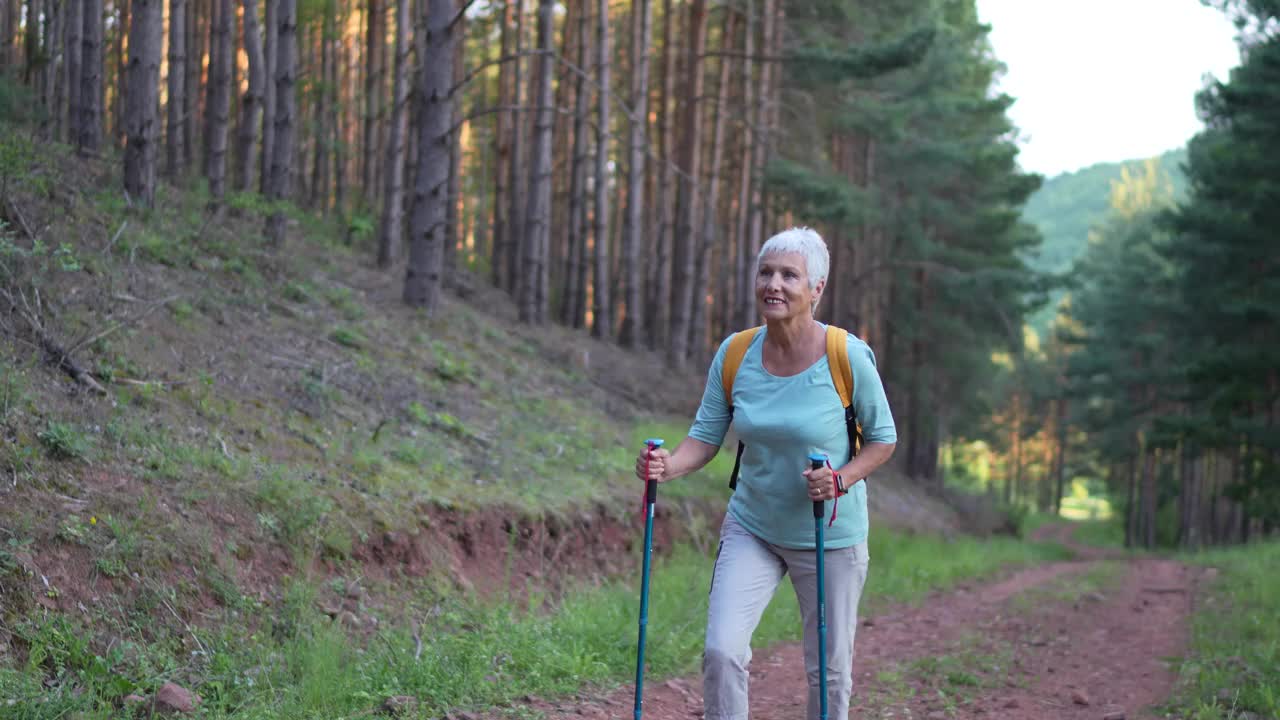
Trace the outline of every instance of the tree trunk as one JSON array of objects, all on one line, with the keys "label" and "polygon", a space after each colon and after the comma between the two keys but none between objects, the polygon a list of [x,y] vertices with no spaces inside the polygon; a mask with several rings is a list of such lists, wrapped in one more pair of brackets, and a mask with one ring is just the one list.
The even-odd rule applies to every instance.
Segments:
[{"label": "tree trunk", "polygon": [[[196,130],[198,119],[200,115],[200,103],[205,50],[207,37],[204,31],[203,8],[207,7],[209,0],[188,0],[186,15],[188,31],[185,45],[187,57],[186,68],[184,121],[183,128],[183,164],[188,169],[193,167],[197,158],[196,151],[196,143],[200,137]],[[199,157],[203,162],[203,153]]]},{"label": "tree trunk", "polygon": [[[510,207],[509,193],[511,124],[516,118],[516,112],[497,112],[495,119],[494,153],[496,158],[494,168],[494,190],[492,246],[490,256],[490,268],[491,280],[496,287],[506,288],[507,255],[511,230],[507,215]],[[508,57],[513,43],[511,28],[512,18],[512,0],[504,0],[500,18],[500,57]],[[498,107],[513,107],[516,103],[512,98],[511,79],[512,69],[510,61],[499,65],[497,101]]]},{"label": "tree trunk", "polygon": [[528,205],[524,233],[520,288],[519,311],[521,321],[530,324],[544,324],[547,318],[546,293],[542,285],[543,269],[548,260],[552,183],[553,86],[552,79],[554,62],[552,32],[554,1],[550,0],[539,0],[536,31],[538,48],[542,53],[538,58],[534,93],[531,99],[536,108],[534,131],[531,140],[528,187]]},{"label": "tree trunk", "polygon": [[263,60],[264,74],[262,132],[261,170],[259,183],[261,192],[265,195],[269,184],[274,147],[276,110],[276,70],[278,54],[278,28],[279,0],[264,0],[264,11]]},{"label": "tree trunk", "polygon": [[329,210],[330,188],[330,165],[329,152],[331,144],[330,138],[336,107],[329,104],[331,88],[329,82],[334,61],[333,50],[336,8],[334,0],[325,0],[319,43],[320,53],[320,81],[317,96],[313,104],[316,131],[310,194],[310,205],[327,215]]},{"label": "tree trunk", "polygon": [[607,171],[608,157],[608,136],[610,128],[610,104],[612,100],[610,88],[609,8],[607,0],[600,0],[597,6],[597,80],[599,84],[598,121],[596,129],[596,147],[594,187],[594,233],[593,314],[592,335],[598,338],[609,338],[612,334],[612,326],[610,293],[609,228],[609,200]]},{"label": "tree trunk", "polygon": [[[709,183],[697,246],[695,281],[689,339],[689,355],[698,360],[699,364],[709,349],[709,312],[707,296],[711,288],[711,251],[716,244],[717,210],[719,205],[720,175],[724,152],[725,130],[731,62],[729,57],[723,55],[720,59],[720,71],[712,133],[711,162],[708,175]],[[726,48],[736,31],[736,13],[726,13],[722,38]]]},{"label": "tree trunk", "polygon": [[[365,95],[363,145],[361,168],[362,196],[368,204],[376,194],[376,182],[379,166],[378,161],[381,156],[381,130],[385,67],[385,8],[381,0],[368,0],[367,13]],[[400,30],[398,26],[396,31],[398,39]]]},{"label": "tree trunk", "polygon": [[671,319],[671,247],[674,234],[675,183],[674,131],[675,60],[674,56],[675,42],[673,27],[675,11],[672,0],[663,0],[663,50],[661,67],[662,79],[658,110],[660,171],[658,175],[658,234],[654,246],[653,275],[649,283],[650,295],[647,306],[655,310],[650,316],[649,333],[650,348],[655,350],[669,342],[669,331]]},{"label": "tree trunk", "polygon": [[66,133],[65,137],[69,143],[78,145],[82,134],[83,114],[82,74],[83,38],[84,22],[83,15],[85,0],[66,0],[64,26],[64,63],[63,82],[67,98]]},{"label": "tree trunk", "polygon": [[700,289],[695,288],[696,255],[698,251],[696,229],[698,225],[702,132],[700,117],[701,98],[703,91],[703,60],[706,36],[706,0],[692,0],[689,6],[687,55],[685,60],[684,111],[682,121],[684,135],[679,158],[680,173],[676,203],[677,226],[673,246],[673,285],[671,299],[672,313],[667,358],[668,365],[677,369],[683,368],[688,358],[692,304]]},{"label": "tree trunk", "polygon": [[208,103],[206,110],[209,131],[206,169],[211,197],[215,205],[221,205],[226,193],[227,157],[231,92],[231,70],[234,48],[232,33],[234,10],[232,0],[215,0],[216,6],[212,30]]},{"label": "tree trunk", "polygon": [[649,68],[648,52],[651,41],[651,13],[649,0],[634,0],[632,5],[631,74],[630,102],[632,113],[630,124],[629,146],[627,211],[622,245],[623,265],[623,292],[625,300],[625,317],[621,330],[620,342],[627,347],[636,347],[645,326],[642,299],[644,269],[640,256],[644,236],[645,184],[646,141],[648,116]]},{"label": "tree trunk", "polygon": [[95,154],[100,150],[103,138],[103,85],[102,78],[104,58],[103,53],[103,11],[102,0],[84,0],[83,10],[80,96],[81,118],[77,146],[82,153]]},{"label": "tree trunk", "polygon": [[509,192],[509,207],[503,259],[503,289],[518,297],[518,277],[517,266],[521,251],[520,245],[524,230],[524,194],[518,190],[524,177],[524,132],[525,120],[518,109],[521,105],[523,82],[522,68],[524,0],[515,0],[515,21],[513,58],[511,62],[512,88],[512,106],[511,121],[512,125],[508,188]]},{"label": "tree trunk", "polygon": [[[297,108],[295,99],[297,26],[297,0],[272,0],[278,3],[276,27],[269,30],[276,35],[276,106],[274,116],[274,142],[267,199],[271,201],[286,201],[290,199],[292,186],[291,175],[294,151],[294,137]],[[282,210],[276,209],[267,220],[266,233],[268,240],[278,248],[284,245],[287,218]]]},{"label": "tree trunk", "polygon": [[408,80],[408,65],[412,48],[408,36],[411,0],[396,0],[396,18],[395,55],[393,75],[393,103],[388,146],[388,158],[384,167],[385,183],[382,219],[379,238],[378,265],[383,268],[389,268],[400,256],[401,236],[403,223],[406,127],[409,95]]},{"label": "tree trunk", "polygon": [[[752,248],[749,236],[754,178],[754,162],[755,147],[759,141],[756,128],[748,123],[742,131],[743,143],[737,214],[734,236],[735,248],[734,278],[737,283],[734,304],[734,327],[741,329],[754,325],[755,314],[754,283],[749,274],[755,258],[751,253]],[[754,72],[755,36],[755,0],[746,0],[742,69],[743,117],[749,117],[755,105],[754,98],[755,83]]]},{"label": "tree trunk", "polygon": [[248,59],[248,80],[247,89],[241,104],[236,166],[238,174],[236,184],[237,190],[246,191],[253,187],[255,172],[255,147],[263,96],[267,82],[262,40],[257,15],[257,0],[242,0],[244,23],[244,34],[243,43]]},{"label": "tree trunk", "polygon": [[1148,449],[1144,464],[1141,492],[1141,502],[1140,521],[1142,544],[1145,549],[1154,549],[1156,538],[1157,494],[1158,466],[1160,453],[1159,449]]},{"label": "tree trunk", "polygon": [[153,207],[156,181],[156,146],[159,133],[158,102],[159,79],[163,33],[163,0],[134,0],[128,44],[130,58],[128,70],[125,119],[127,142],[124,157],[124,184],[126,192],[137,202],[148,208]]},{"label": "tree trunk", "polygon": [[177,182],[184,172],[183,125],[183,115],[185,111],[186,76],[186,0],[170,0],[170,21],[167,86],[166,173],[172,182]]},{"label": "tree trunk", "polygon": [[[452,108],[450,123],[453,133],[450,138],[448,197],[446,209],[446,225],[442,283],[445,288],[453,287],[456,278],[458,249],[464,238],[463,219],[465,215],[466,196],[462,193],[462,103],[460,98],[451,103]],[[462,39],[467,37],[467,21],[464,4],[467,0],[458,0],[459,18],[451,32],[457,40],[453,43],[453,72],[450,88],[459,88],[465,76],[465,43]]]},{"label": "tree trunk", "polygon": [[[751,170],[752,185],[747,239],[749,257],[756,258],[764,240],[764,210],[763,181],[769,154],[768,150],[772,139],[770,104],[773,99],[771,90],[775,64],[770,62],[762,62],[760,70],[758,86],[759,91],[751,125],[756,136],[752,145]],[[777,0],[763,0],[762,25],[762,48],[765,53],[775,52],[776,34]],[[754,297],[752,297],[751,312],[754,317]]]},{"label": "tree trunk", "polygon": [[455,12],[454,0],[427,0],[426,40],[418,77],[418,162],[410,227],[409,258],[403,297],[406,304],[434,312],[439,302],[446,228],[447,187],[451,136],[449,130],[453,100],[449,92],[453,74],[453,40],[449,25]]},{"label": "tree trunk", "polygon": [[126,84],[128,59],[126,55],[125,40],[125,29],[130,27],[130,0],[113,0],[113,8],[115,12],[115,25],[113,33],[115,65],[115,72],[106,77],[106,83],[112,90],[111,117],[111,143],[119,148],[124,146],[126,134],[124,123],[124,91]]},{"label": "tree trunk", "polygon": [[[574,108],[571,170],[569,191],[567,261],[562,309],[562,323],[575,328],[583,327],[586,308],[586,259],[587,209],[585,199],[587,164],[590,141],[587,126],[590,107],[591,90],[583,73],[575,73],[573,81],[575,101]],[[589,0],[580,0],[577,18],[577,41],[575,63],[581,68],[586,68],[590,55]]]}]

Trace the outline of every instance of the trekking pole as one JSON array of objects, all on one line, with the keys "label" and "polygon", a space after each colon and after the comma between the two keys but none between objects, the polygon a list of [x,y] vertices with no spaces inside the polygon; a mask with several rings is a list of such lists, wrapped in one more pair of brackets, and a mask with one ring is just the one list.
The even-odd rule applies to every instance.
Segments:
[{"label": "trekking pole", "polygon": [[[828,720],[826,637],[825,594],[824,573],[824,532],[823,528],[824,500],[813,501],[813,510],[815,533],[816,559],[816,577],[818,624],[818,643],[820,694],[820,720]],[[828,457],[817,453],[810,453],[811,469],[816,470],[824,467]]]},{"label": "trekking pole", "polygon": [[657,483],[649,474],[648,464],[651,460],[653,451],[662,446],[664,442],[662,439],[648,439],[646,443],[646,486],[644,502],[645,526],[642,568],[642,579],[639,616],[634,711],[634,720],[642,720],[644,659],[648,606],[651,554],[652,556],[652,539]]}]

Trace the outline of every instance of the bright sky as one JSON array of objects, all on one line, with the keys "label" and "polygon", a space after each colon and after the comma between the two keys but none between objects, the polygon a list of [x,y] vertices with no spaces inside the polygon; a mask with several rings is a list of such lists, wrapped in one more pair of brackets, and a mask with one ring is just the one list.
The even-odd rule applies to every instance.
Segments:
[{"label": "bright sky", "polygon": [[981,19],[992,26],[991,41],[998,57],[1008,68],[998,88],[1018,99],[1009,112],[1022,137],[1020,160],[1024,169],[1050,176],[1096,163],[1152,156],[1182,145],[1203,126],[1195,114],[1194,97],[1206,72],[1224,80],[1239,60],[1234,27],[1225,14],[1192,0],[977,0]]}]

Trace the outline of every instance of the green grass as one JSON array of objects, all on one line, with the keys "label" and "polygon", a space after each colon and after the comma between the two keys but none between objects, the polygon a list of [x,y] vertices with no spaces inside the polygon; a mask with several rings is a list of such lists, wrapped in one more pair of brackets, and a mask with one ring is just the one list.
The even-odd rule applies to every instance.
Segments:
[{"label": "green grass", "polygon": [[[283,720],[353,716],[376,707],[389,695],[411,695],[421,699],[422,717],[435,717],[464,708],[488,708],[513,702],[527,693],[547,697],[573,693],[586,685],[610,687],[628,682],[634,670],[639,578],[630,577],[600,585],[583,585],[555,601],[536,591],[517,601],[518,594],[502,594],[496,602],[483,602],[452,592],[426,592],[409,601],[420,621],[421,656],[410,628],[386,628],[364,642],[355,640],[315,611],[316,586],[286,579],[286,600],[273,611],[243,598],[238,603],[245,616],[258,618],[254,629],[230,622],[219,634],[198,633],[209,653],[185,668],[197,680],[192,686],[204,699],[204,717]],[[150,655],[100,659],[76,642],[77,628],[52,614],[22,628],[43,661],[27,667],[0,669],[0,692],[18,700],[19,717],[42,720],[80,711],[87,718],[111,718],[113,703],[126,692],[155,690],[173,668],[172,648]],[[924,593],[995,572],[1007,564],[1042,561],[1059,556],[1056,548],[1008,540],[966,541],[877,529],[866,593],[872,602],[919,599]],[[711,557],[684,546],[654,563],[646,654],[648,678],[655,680],[696,671],[701,654]],[[752,639],[756,648],[799,639],[798,609],[790,586],[784,581]],[[959,655],[935,660],[947,689],[959,701],[984,679],[966,673]],[[295,489],[280,490],[272,502],[296,501]],[[41,687],[40,677],[55,677],[52,688]]]},{"label": "green grass", "polygon": [[1172,706],[1179,716],[1193,720],[1207,720],[1280,717],[1280,610],[1280,543],[1272,542],[1209,552],[1184,558],[1189,562],[1217,568],[1217,575],[1210,583],[1193,619],[1191,647],[1179,670],[1179,688]]}]

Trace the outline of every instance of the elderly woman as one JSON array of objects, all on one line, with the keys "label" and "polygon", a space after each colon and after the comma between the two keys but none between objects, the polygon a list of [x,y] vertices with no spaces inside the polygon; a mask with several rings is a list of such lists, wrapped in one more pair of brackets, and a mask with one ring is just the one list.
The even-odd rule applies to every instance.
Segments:
[{"label": "elderly woman", "polygon": [[[722,372],[731,340],[724,341],[712,363],[701,404],[687,438],[673,451],[643,452],[635,464],[638,478],[667,482],[698,470],[713,458],[722,444],[731,420],[744,444],[739,478],[722,526],[712,580],[703,662],[705,717],[709,720],[745,720],[748,716],[748,669],[751,637],[783,576],[789,573],[801,609],[808,688],[808,718],[819,718],[820,694],[813,502],[825,501],[825,523],[838,496],[844,499],[825,534],[825,587],[828,704],[831,718],[846,718],[852,686],[851,672],[857,609],[868,566],[866,482],[859,482],[891,457],[896,441],[895,427],[872,352],[864,342],[850,335],[847,340],[853,383],[852,404],[863,433],[863,448],[854,456],[843,407],[827,360],[826,329],[813,314],[827,284],[829,254],[823,239],[810,228],[794,228],[775,235],[764,244],[757,259],[754,284],[757,308],[766,323],[746,348],[728,398],[723,390]],[[827,454],[831,466],[811,471],[806,457],[813,451]]]}]

